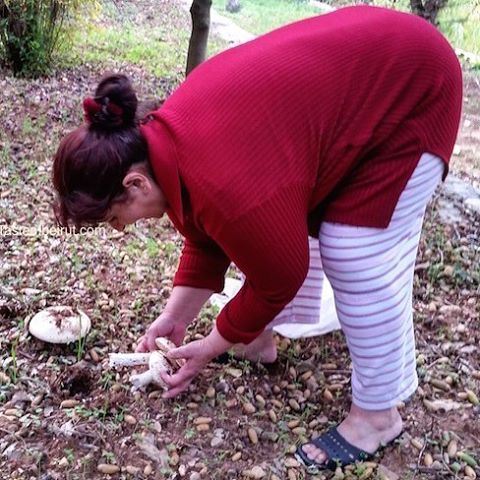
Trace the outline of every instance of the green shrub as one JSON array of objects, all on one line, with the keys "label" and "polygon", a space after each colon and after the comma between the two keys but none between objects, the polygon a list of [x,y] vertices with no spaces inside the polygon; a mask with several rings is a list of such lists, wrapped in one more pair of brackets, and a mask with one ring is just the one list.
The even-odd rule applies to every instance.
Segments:
[{"label": "green shrub", "polygon": [[61,41],[65,39],[66,30],[69,25],[83,3],[79,0],[0,0],[0,57],[5,64],[12,69],[15,75],[26,76],[38,76],[49,72],[52,64],[52,56]]}]

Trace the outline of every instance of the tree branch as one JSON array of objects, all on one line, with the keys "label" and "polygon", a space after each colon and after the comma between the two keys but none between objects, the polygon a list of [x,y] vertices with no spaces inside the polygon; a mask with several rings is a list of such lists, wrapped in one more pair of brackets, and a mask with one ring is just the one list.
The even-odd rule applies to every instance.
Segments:
[{"label": "tree branch", "polygon": [[210,11],[212,0],[193,0],[190,10],[192,21],[192,31],[189,43],[186,71],[186,76],[198,65],[204,61],[206,57],[210,22]]}]

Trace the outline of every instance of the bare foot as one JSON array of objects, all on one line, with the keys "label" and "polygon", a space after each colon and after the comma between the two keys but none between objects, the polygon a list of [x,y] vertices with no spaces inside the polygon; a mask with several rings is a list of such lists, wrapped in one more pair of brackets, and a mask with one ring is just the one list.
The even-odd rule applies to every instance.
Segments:
[{"label": "bare foot", "polygon": [[[373,454],[383,444],[390,442],[400,434],[402,430],[402,420],[396,408],[378,411],[370,411],[362,409],[358,406],[352,405],[349,415],[346,418],[338,427],[338,431],[349,443],[366,452]],[[307,443],[302,447],[308,458],[318,464],[325,463],[328,459],[328,455],[320,449],[313,445]]]},{"label": "bare foot", "polygon": [[240,345],[233,348],[233,353],[236,358],[249,360],[253,362],[272,363],[276,361],[277,357],[277,350],[273,335],[273,330],[265,330],[261,335],[248,345]]}]

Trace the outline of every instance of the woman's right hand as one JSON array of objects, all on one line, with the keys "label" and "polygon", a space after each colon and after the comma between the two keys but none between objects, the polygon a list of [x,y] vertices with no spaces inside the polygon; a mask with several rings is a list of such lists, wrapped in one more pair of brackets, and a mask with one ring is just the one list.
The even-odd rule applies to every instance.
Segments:
[{"label": "woman's right hand", "polygon": [[146,332],[139,340],[136,352],[147,352],[157,350],[157,347],[154,340],[158,337],[164,337],[172,341],[175,345],[179,346],[183,341],[188,323],[177,319],[171,315],[163,313],[149,326]]}]

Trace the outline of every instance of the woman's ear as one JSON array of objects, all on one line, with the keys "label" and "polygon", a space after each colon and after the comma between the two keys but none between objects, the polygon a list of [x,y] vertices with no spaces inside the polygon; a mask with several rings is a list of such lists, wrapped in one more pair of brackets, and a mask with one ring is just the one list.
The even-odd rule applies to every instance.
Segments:
[{"label": "woman's ear", "polygon": [[151,190],[151,186],[150,181],[148,177],[141,173],[136,171],[128,172],[124,178],[122,184],[127,189],[133,186],[139,188],[142,192],[147,193]]}]

